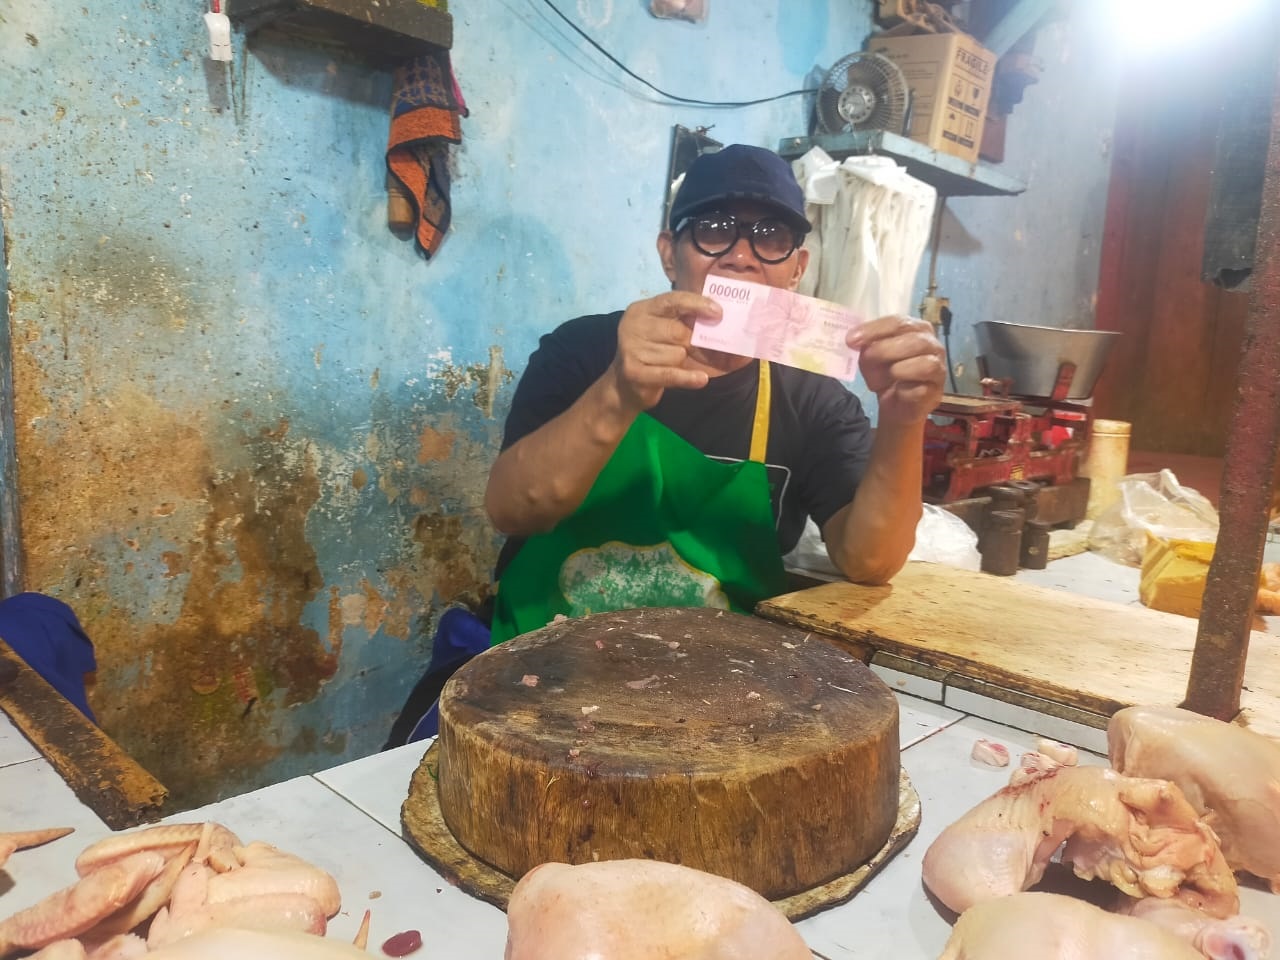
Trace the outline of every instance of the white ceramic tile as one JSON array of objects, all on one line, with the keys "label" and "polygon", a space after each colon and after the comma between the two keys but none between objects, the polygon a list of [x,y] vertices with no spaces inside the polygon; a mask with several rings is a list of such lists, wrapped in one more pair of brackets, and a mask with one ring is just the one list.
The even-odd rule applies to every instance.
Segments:
[{"label": "white ceramic tile", "polygon": [[[798,928],[813,951],[832,960],[936,960],[950,932],[949,920],[936,909],[926,895],[921,881],[920,864],[925,851],[941,830],[1008,782],[1009,768],[990,768],[969,759],[973,742],[982,737],[1007,745],[1015,763],[1022,753],[1034,749],[1036,735],[969,716],[951,724],[903,752],[903,764],[921,798],[922,818],[919,833],[862,892],[849,902],[801,922]],[[1084,753],[1081,762],[1101,762],[1101,758]]]},{"label": "white ceramic tile", "polygon": [[61,777],[46,760],[35,759],[0,767],[0,833],[57,827],[72,827],[76,832],[43,846],[15,852],[0,870],[0,917],[7,916],[36,902],[48,894],[76,882],[73,861],[82,848],[109,830],[92,810],[80,802]]},{"label": "white ceramic tile", "polygon": [[1019,570],[1015,577],[1018,581],[1049,588],[1062,590],[1120,604],[1140,604],[1138,597],[1139,569],[1115,562],[1094,551],[1052,561],[1042,570]]},{"label": "white ceramic tile", "polygon": [[897,698],[899,705],[899,739],[900,749],[904,750],[963,718],[963,714],[940,704],[910,696],[899,694]]},{"label": "white ceramic tile", "polygon": [[426,751],[434,739],[402,746],[316,773],[315,777],[396,834],[401,836],[401,807],[408,794],[410,780]]},{"label": "white ceramic tile", "polygon": [[942,681],[921,677],[898,670],[872,663],[870,669],[878,676],[896,693],[908,694],[915,697],[942,703],[944,690]]},{"label": "white ceramic tile", "polygon": [[945,703],[948,707],[1002,724],[1025,730],[1033,730],[1043,735],[1105,756],[1107,750],[1105,730],[1052,716],[1000,700],[949,686],[945,694]]},{"label": "white ceramic tile", "polygon": [[0,768],[10,764],[40,758],[41,754],[27,739],[4,712],[0,710]]},{"label": "white ceramic tile", "polygon": [[337,878],[343,897],[343,909],[329,924],[329,936],[351,940],[366,909],[372,912],[370,940],[371,954],[391,935],[412,928],[421,931],[424,941],[423,955],[436,960],[465,960],[502,956],[506,935],[506,917],[499,909],[468,896],[444,880],[398,836],[315,779],[305,776],[169,818],[177,822],[213,819],[231,828],[243,841],[263,840],[315,863]]}]

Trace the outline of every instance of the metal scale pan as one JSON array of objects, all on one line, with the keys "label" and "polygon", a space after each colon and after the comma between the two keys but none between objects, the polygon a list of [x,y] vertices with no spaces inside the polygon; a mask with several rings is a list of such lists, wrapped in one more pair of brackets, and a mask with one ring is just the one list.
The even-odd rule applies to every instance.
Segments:
[{"label": "metal scale pan", "polygon": [[1120,332],[1071,329],[1018,324],[996,321],[979,321],[974,326],[979,349],[979,363],[985,377],[1009,380],[1012,385],[1011,394],[1030,397],[1051,397],[1063,365],[1070,362],[1075,368],[1065,400],[1084,400],[1090,397]]}]

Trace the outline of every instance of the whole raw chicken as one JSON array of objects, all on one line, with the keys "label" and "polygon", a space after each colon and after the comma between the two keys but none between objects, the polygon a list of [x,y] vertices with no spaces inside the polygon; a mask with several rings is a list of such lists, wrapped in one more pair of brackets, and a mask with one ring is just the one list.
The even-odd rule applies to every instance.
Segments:
[{"label": "whole raw chicken", "polygon": [[766,960],[810,960],[811,953],[784,915],[765,899],[739,883],[690,868],[657,861],[632,859],[589,863],[577,866],[548,862],[526,873],[513,891],[508,908],[509,931],[505,954],[506,960]]},{"label": "whole raw chicken", "polygon": [[1113,716],[1108,728],[1108,743],[1111,765],[1127,775],[1165,778],[1177,783],[1187,798],[1218,836],[1228,864],[1270,881],[1273,892],[1280,892],[1280,743],[1242,727],[1174,707],[1141,706],[1122,709]]},{"label": "whole raw chicken", "polygon": [[980,902],[964,912],[955,925],[939,960],[1152,960],[1203,960],[1202,955],[1184,940],[1146,920],[1110,913],[1083,900],[1057,894],[1026,892]]},{"label": "whole raw chicken", "polygon": [[982,901],[1021,892],[1040,880],[1053,854],[1062,846],[1062,859],[1083,879],[1103,878],[1131,896],[1177,896],[1214,917],[1235,915],[1239,904],[1235,880],[1212,834],[1174,784],[1164,780],[1128,778],[1104,767],[1054,767],[999,791],[943,830],[923,857],[923,880],[930,890],[950,909],[959,913]]}]

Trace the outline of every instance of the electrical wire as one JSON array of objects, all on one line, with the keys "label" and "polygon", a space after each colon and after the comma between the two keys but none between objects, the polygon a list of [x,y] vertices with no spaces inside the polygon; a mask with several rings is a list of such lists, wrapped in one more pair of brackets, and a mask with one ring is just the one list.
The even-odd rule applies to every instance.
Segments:
[{"label": "electrical wire", "polygon": [[804,88],[768,97],[741,101],[716,101],[685,97],[669,93],[637,74],[629,68],[569,18],[550,0],[542,1],[563,21],[589,44],[627,75],[667,99],[675,102],[701,106],[735,108],[751,106],[776,101],[790,97],[818,92],[818,88]]}]

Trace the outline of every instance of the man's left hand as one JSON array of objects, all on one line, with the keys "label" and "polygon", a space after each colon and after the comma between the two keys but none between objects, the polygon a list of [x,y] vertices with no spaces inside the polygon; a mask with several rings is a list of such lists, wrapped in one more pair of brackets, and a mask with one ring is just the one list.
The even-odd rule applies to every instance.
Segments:
[{"label": "man's left hand", "polygon": [[946,373],[945,352],[928,322],[920,319],[898,316],[886,316],[866,323],[847,337],[850,348],[860,351],[859,366],[868,387],[877,394],[879,402],[879,422],[913,423],[923,421],[937,406],[942,396]]}]

